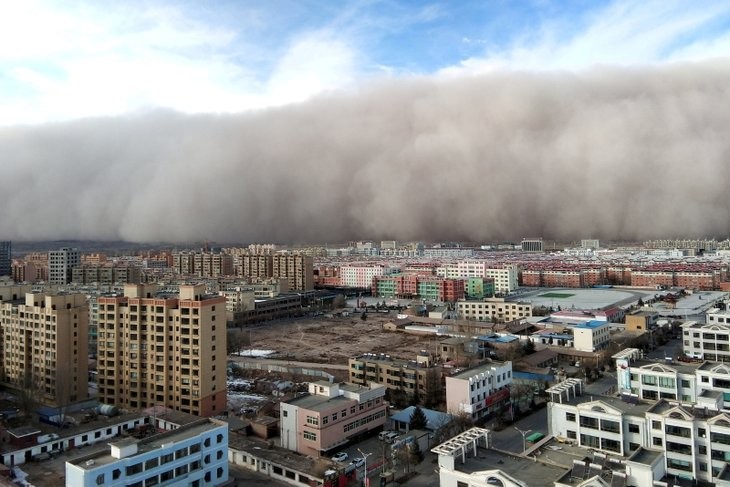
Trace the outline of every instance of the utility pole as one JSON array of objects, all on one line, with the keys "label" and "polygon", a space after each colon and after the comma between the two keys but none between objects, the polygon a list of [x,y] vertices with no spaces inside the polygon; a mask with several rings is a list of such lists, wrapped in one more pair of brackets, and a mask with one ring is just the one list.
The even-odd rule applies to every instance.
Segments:
[{"label": "utility pole", "polygon": [[523,445],[523,449],[522,451],[523,455],[526,450],[526,435],[532,431],[533,430],[529,429],[524,431],[516,427],[512,427],[516,430],[522,435]]}]

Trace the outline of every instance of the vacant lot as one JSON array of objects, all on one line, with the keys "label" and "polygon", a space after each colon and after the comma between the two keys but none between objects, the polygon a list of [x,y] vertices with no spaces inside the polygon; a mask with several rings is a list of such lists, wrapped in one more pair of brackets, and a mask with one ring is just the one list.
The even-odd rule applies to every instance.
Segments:
[{"label": "vacant lot", "polygon": [[268,349],[276,352],[271,358],[287,358],[295,361],[346,364],[348,358],[367,352],[376,353],[385,353],[395,357],[415,360],[415,354],[420,350],[428,350],[435,354],[439,338],[432,336],[426,337],[406,334],[401,332],[385,332],[381,327],[392,318],[381,315],[370,314],[365,321],[359,317],[318,318],[285,322],[276,322],[232,332],[234,341],[237,333],[244,344],[244,348]]}]

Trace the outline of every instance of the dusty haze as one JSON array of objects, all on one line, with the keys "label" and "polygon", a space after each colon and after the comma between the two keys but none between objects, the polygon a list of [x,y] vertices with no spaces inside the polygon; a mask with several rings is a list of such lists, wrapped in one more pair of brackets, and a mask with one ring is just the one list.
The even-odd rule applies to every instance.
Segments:
[{"label": "dusty haze", "polygon": [[27,240],[68,238],[139,241],[192,241],[206,238],[221,241],[339,241],[361,238],[492,240],[538,236],[563,239],[587,237],[637,239],[670,236],[730,235],[730,64],[725,61],[636,69],[598,68],[578,73],[500,73],[469,78],[392,80],[369,86],[355,93],[326,95],[296,106],[231,116],[183,115],[160,110],[132,116],[0,129],[0,238]]}]

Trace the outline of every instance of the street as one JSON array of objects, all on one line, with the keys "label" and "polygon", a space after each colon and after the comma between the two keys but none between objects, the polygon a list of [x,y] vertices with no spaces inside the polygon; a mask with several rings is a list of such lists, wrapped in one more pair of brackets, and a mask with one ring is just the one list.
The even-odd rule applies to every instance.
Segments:
[{"label": "street", "polygon": [[517,453],[522,453],[523,449],[523,441],[522,434],[517,431],[515,427],[523,431],[531,431],[524,436],[528,436],[532,433],[539,432],[545,435],[548,435],[547,408],[542,408],[500,431],[496,431],[492,430],[492,444],[494,448]]}]

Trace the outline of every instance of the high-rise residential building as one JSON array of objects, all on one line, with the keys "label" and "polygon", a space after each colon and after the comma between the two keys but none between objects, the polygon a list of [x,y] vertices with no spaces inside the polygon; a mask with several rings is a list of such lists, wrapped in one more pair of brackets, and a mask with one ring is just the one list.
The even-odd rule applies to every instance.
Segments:
[{"label": "high-rise residential building", "polygon": [[591,250],[599,250],[600,246],[600,243],[598,239],[582,239],[581,242],[581,247],[582,249]]},{"label": "high-rise residential building", "polygon": [[11,276],[11,241],[0,241],[0,276]]},{"label": "high-rise residential building", "polygon": [[141,280],[141,272],[140,268],[134,266],[120,265],[81,265],[74,268],[72,272],[72,282],[79,284],[90,284],[95,283],[103,285],[111,285],[117,283],[139,283]]},{"label": "high-rise residential building", "polygon": [[226,297],[204,295],[205,286],[180,285],[179,295],[158,293],[153,286],[126,284],[123,297],[98,297],[98,384],[99,398],[103,402],[131,409],[139,409],[159,405],[195,415],[208,416],[219,414],[226,410]]},{"label": "high-rise residential building", "polygon": [[81,294],[49,295],[38,293],[27,293],[21,298],[16,292],[0,305],[0,331],[2,356],[0,374],[0,380],[11,387],[32,393],[43,403],[55,406],[63,406],[88,398],[88,309],[85,296]]},{"label": "high-rise residential building", "polygon": [[311,256],[298,255],[294,254],[274,254],[272,264],[272,277],[277,278],[283,278],[288,280],[289,288],[294,291],[308,291],[314,289],[314,282],[313,259]]},{"label": "high-rise residential building", "polygon": [[49,273],[49,282],[52,284],[67,284],[72,282],[72,274],[73,268],[80,265],[80,252],[74,248],[62,248],[55,251],[50,251],[48,255]]},{"label": "high-rise residential building", "polygon": [[226,275],[233,275],[233,256],[224,253],[204,251],[198,252],[185,252],[174,252],[172,256],[173,264],[172,266],[175,272],[185,275],[194,275],[200,277],[216,277]]}]

